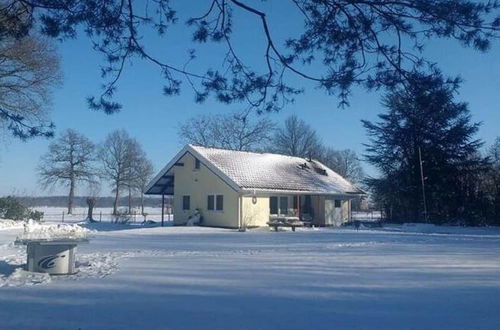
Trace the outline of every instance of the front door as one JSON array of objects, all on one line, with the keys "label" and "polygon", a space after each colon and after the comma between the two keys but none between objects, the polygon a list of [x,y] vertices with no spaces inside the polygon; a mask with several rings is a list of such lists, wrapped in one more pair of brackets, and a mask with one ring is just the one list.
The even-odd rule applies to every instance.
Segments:
[{"label": "front door", "polygon": [[341,209],[342,202],[341,200],[333,198],[334,197],[326,197],[325,200],[325,225],[328,226],[340,226],[342,223],[342,207]]}]

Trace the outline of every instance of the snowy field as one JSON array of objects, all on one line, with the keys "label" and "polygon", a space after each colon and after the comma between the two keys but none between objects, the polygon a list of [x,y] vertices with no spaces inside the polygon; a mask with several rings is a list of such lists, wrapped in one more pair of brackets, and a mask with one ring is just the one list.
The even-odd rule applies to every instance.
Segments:
[{"label": "snowy field", "polygon": [[191,227],[143,227],[136,225],[116,225],[100,223],[91,225],[95,231],[89,244],[80,245],[77,255],[80,272],[73,276],[35,276],[20,269],[25,257],[23,248],[11,244],[23,229],[0,229],[0,329],[325,329],[500,329],[500,229],[441,227],[414,225],[389,227],[383,230],[305,229],[275,233],[260,229],[242,233],[232,230]]}]

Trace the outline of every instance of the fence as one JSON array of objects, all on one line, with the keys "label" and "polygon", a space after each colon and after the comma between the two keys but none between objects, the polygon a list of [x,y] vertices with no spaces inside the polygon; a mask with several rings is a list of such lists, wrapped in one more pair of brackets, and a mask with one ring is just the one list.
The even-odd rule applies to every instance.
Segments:
[{"label": "fence", "polygon": [[[76,223],[87,219],[87,208],[75,208],[71,214],[68,214],[67,209],[61,208],[53,208],[49,207],[39,208],[33,208],[44,213],[43,221],[49,222],[72,223]],[[150,221],[161,222],[161,208],[154,208],[154,210],[149,209],[145,209],[144,217],[139,209],[134,209],[128,214],[123,211],[123,209],[120,209],[120,214],[123,214],[122,218],[127,217],[131,223],[141,223],[146,220]],[[114,223],[118,217],[112,213],[112,208],[95,208],[93,212],[93,219],[96,221]],[[172,208],[165,208],[164,219],[166,221],[173,221]]]},{"label": "fence", "polygon": [[383,220],[383,213],[382,211],[374,210],[371,210],[367,211],[353,211],[352,214],[352,220],[367,221],[378,221]]}]

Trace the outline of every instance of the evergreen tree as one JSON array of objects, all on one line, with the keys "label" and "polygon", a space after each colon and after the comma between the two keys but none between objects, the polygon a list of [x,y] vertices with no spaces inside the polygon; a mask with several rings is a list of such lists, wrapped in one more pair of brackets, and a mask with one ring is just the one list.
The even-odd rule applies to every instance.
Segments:
[{"label": "evergreen tree", "polygon": [[[424,207],[425,202],[429,219],[434,222],[461,219],[475,219],[480,193],[476,179],[486,165],[477,152],[483,143],[473,137],[479,129],[479,123],[472,123],[467,103],[454,101],[460,83],[459,79],[447,80],[440,75],[427,76],[413,73],[409,84],[386,95],[383,99],[383,105],[387,108],[387,112],[379,115],[380,122],[362,121],[370,138],[366,148],[366,159],[380,171],[381,177],[368,179],[368,183],[375,193],[377,201],[385,206],[388,216],[394,220],[425,220]],[[420,162],[419,151],[421,155],[422,165]],[[425,201],[423,195],[425,189]]]},{"label": "evergreen tree", "polygon": [[[187,88],[192,90],[196,103],[212,99],[223,104],[242,104],[257,112],[274,112],[282,109],[304,90],[300,87],[313,83],[318,89],[338,98],[340,105],[348,105],[351,90],[357,86],[369,90],[394,86],[399,83],[406,83],[413,70],[426,71],[436,64],[425,56],[423,49],[431,40],[450,39],[477,50],[486,51],[500,36],[500,2],[485,0],[403,0],[396,1],[334,0],[245,1],[239,0],[179,1],[167,0],[145,1],[141,0],[2,0],[0,10],[0,41],[10,38],[21,39],[39,29],[44,35],[65,42],[85,33],[94,49],[102,55],[103,60],[100,72],[104,80],[102,93],[88,99],[90,108],[110,113],[118,112],[122,107],[114,98],[120,79],[130,60],[141,60],[156,67],[164,79],[163,94],[175,95]],[[253,37],[251,51],[247,51],[247,40],[244,31]],[[186,39],[192,41],[184,47],[174,41]],[[165,50],[176,48],[175,56]],[[15,122],[19,117],[6,117]],[[157,51],[159,45],[166,47]]]},{"label": "evergreen tree", "polygon": [[489,224],[500,225],[500,137],[497,138],[489,149],[487,155],[491,165],[487,174],[483,177],[482,184],[485,194],[485,198],[487,201],[487,210],[485,210],[489,217]]}]

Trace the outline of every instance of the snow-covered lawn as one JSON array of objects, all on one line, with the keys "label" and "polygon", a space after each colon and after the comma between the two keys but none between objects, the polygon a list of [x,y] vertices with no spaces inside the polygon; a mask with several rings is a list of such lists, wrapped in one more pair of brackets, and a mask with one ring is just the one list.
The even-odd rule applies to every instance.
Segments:
[{"label": "snow-covered lawn", "polygon": [[81,245],[77,253],[80,270],[79,275],[54,277],[40,276],[33,279],[18,269],[24,260],[24,249],[11,244],[22,229],[0,229],[0,329],[354,329],[500,329],[500,229],[468,229],[448,227],[392,226],[385,230],[303,229],[296,232],[271,232],[261,229],[241,233],[233,230],[190,227],[150,227],[103,224],[92,225],[97,231],[89,244]]}]

